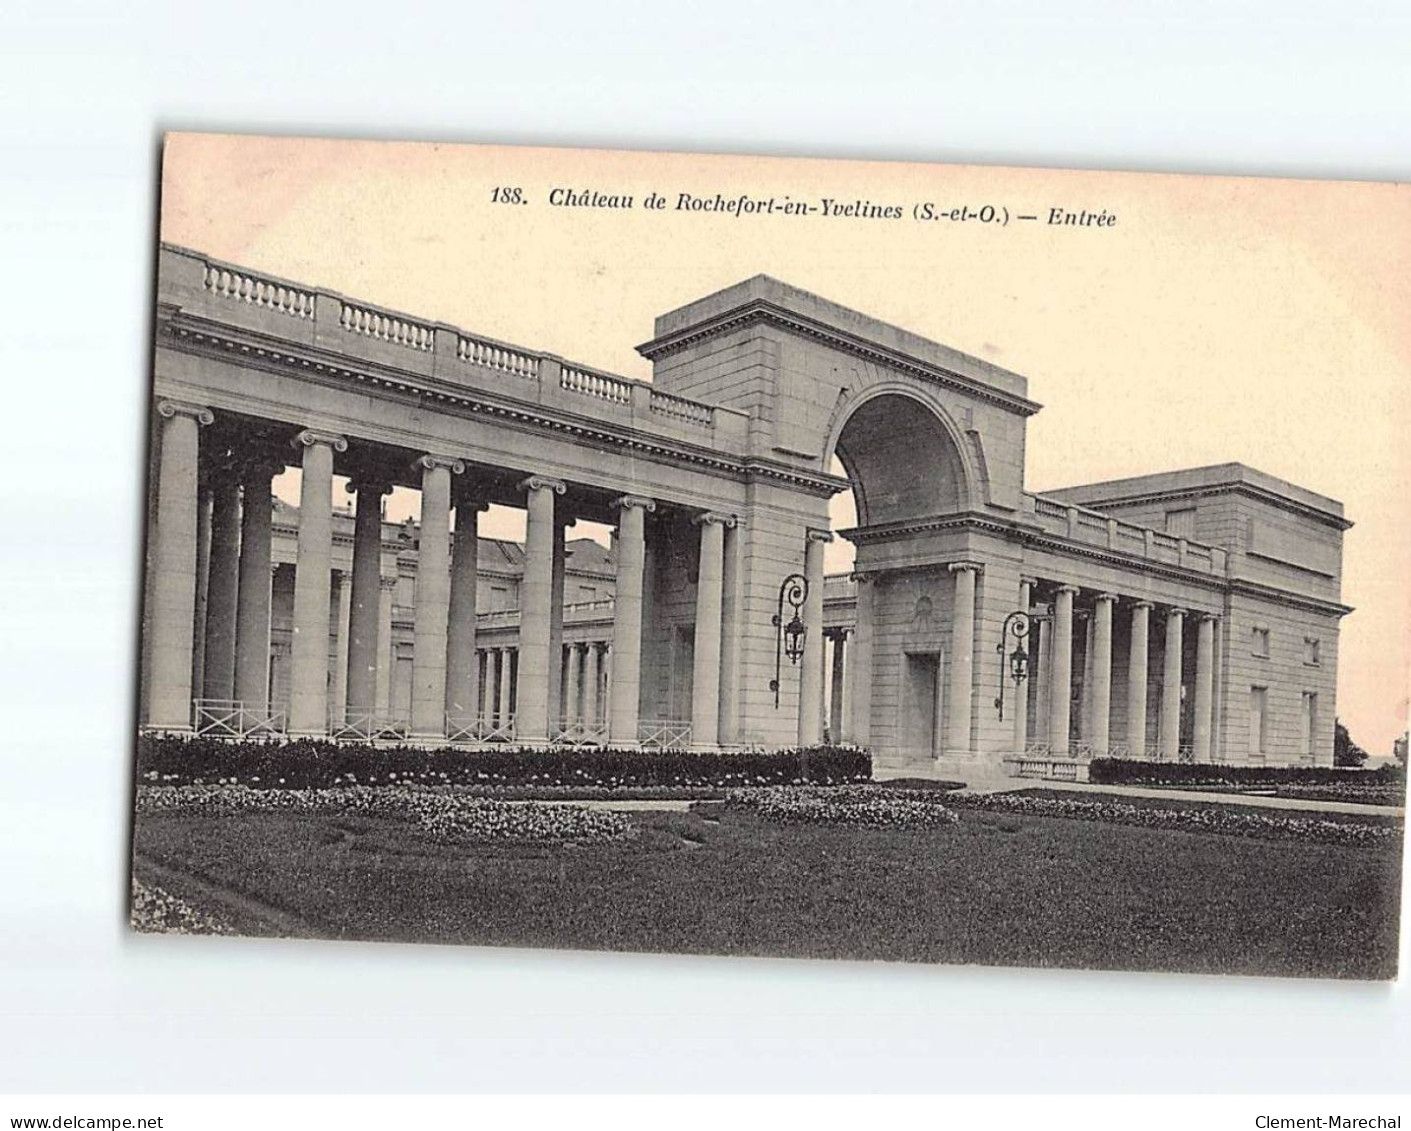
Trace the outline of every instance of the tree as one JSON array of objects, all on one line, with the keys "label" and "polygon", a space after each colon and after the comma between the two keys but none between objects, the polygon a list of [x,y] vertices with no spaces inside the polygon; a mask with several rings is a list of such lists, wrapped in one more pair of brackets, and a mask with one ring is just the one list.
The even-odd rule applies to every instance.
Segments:
[{"label": "tree", "polygon": [[1334,752],[1334,765],[1341,767],[1361,767],[1368,758],[1367,752],[1355,743],[1351,738],[1347,728],[1339,719],[1335,721]]}]

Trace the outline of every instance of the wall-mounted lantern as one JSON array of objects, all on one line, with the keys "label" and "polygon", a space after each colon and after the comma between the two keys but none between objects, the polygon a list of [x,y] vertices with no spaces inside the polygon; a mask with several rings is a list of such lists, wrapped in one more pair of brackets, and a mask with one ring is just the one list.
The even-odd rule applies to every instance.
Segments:
[{"label": "wall-mounted lantern", "polygon": [[[1004,695],[1006,670],[1016,687],[1016,693],[1029,674],[1029,660],[1027,639],[1034,625],[1049,618],[1017,609],[1008,615],[1003,624],[1000,641],[997,647],[1001,664],[999,695],[994,701],[999,713],[999,719],[1003,721]],[[1007,643],[1012,636],[1014,643],[1013,650],[1006,655]]]},{"label": "wall-mounted lantern", "polygon": [[[775,708],[779,707],[783,655],[787,656],[791,664],[797,664],[804,652],[807,629],[800,614],[809,592],[808,582],[802,574],[792,574],[784,579],[779,592],[777,613],[771,618],[776,630],[776,673],[769,685],[775,696]],[[785,624],[784,615],[786,602],[792,610],[792,617]]]}]

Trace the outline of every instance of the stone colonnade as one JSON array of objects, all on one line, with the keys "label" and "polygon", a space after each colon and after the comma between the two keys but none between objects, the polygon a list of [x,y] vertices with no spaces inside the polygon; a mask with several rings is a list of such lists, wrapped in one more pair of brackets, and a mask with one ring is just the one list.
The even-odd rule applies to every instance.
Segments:
[{"label": "stone colonnade", "polygon": [[[314,429],[298,430],[286,455],[264,449],[217,484],[203,484],[198,433],[214,419],[210,409],[163,400],[158,408],[158,468],[151,553],[144,725],[153,730],[189,731],[204,705],[241,719],[240,730],[278,729],[293,737],[375,735],[391,717],[392,679],[389,660],[395,579],[383,576],[381,504],[395,477],[371,462],[352,473],[347,488],[357,499],[351,572],[334,571],[332,506],[334,458],[348,452],[347,437]],[[565,641],[563,620],[564,528],[575,519],[561,507],[568,484],[537,474],[520,481],[527,522],[517,642],[493,647],[476,643],[477,516],[487,503],[476,493],[475,472],[459,459],[426,452],[413,465],[421,487],[409,718],[404,729],[411,740],[512,739],[530,744],[588,740],[627,746],[638,744],[648,517],[658,506],[652,498],[625,494],[612,502],[617,518],[615,595],[610,640]],[[699,749],[734,743],[738,729],[740,523],[735,515],[704,510],[692,519],[699,532],[689,742]],[[302,469],[287,678],[287,719],[270,700],[271,521],[270,484],[289,461]],[[806,565],[816,596],[806,611],[810,645],[803,676],[822,689],[822,537],[807,542]],[[818,716],[800,708],[800,732],[822,731]]]}]

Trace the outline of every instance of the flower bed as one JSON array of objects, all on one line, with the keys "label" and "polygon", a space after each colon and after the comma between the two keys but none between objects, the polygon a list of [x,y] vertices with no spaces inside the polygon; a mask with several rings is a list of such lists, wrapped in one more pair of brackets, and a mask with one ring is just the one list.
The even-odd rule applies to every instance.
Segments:
[{"label": "flower bed", "polygon": [[145,814],[177,810],[228,813],[247,811],[285,811],[319,813],[359,813],[409,819],[431,834],[444,838],[494,842],[587,843],[614,841],[632,835],[634,827],[623,814],[571,805],[546,805],[529,802],[514,803],[467,796],[451,790],[355,786],[305,790],[261,790],[235,784],[179,786],[139,786],[136,795],[136,813]]},{"label": "flower bed", "polygon": [[134,930],[145,932],[188,934],[232,934],[228,924],[214,916],[198,910],[160,887],[146,884],[134,877],[131,884],[130,922]]},{"label": "flower bed", "polygon": [[1403,833],[1401,826],[1390,823],[1381,824],[1272,810],[1261,814],[1217,804],[1175,808],[1131,804],[1120,801],[1038,797],[1012,793],[953,795],[948,802],[968,809],[1022,815],[1084,819],[1144,827],[1215,833],[1264,839],[1288,839],[1336,845],[1395,845]]},{"label": "flower bed", "polygon": [[831,823],[878,827],[942,827],[956,824],[959,816],[935,801],[937,792],[884,790],[868,785],[829,787],[778,787],[729,790],[726,794],[726,807],[753,809],[767,819],[784,823]]},{"label": "flower bed", "polygon": [[618,789],[759,786],[804,782],[832,784],[870,780],[871,760],[864,750],[825,746],[769,752],[724,753],[677,751],[553,748],[546,750],[512,747],[482,750],[379,747],[308,740],[231,742],[217,739],[143,735],[137,742],[138,781],[146,785],[241,784],[260,789],[302,789],[354,785],[414,784]]},{"label": "flower bed", "polygon": [[1292,783],[1280,785],[1274,788],[1274,796],[1285,798],[1329,801],[1386,806],[1405,806],[1405,784],[1400,782],[1335,782],[1327,784],[1307,783]]},{"label": "flower bed", "polygon": [[1092,783],[1138,785],[1173,788],[1219,787],[1235,791],[1252,788],[1276,789],[1314,787],[1323,790],[1343,788],[1385,791],[1384,795],[1399,796],[1398,804],[1405,804],[1406,774],[1400,767],[1386,766],[1376,770],[1299,766],[1273,767],[1220,764],[1157,763],[1129,759],[1097,758],[1089,763],[1089,779]]}]

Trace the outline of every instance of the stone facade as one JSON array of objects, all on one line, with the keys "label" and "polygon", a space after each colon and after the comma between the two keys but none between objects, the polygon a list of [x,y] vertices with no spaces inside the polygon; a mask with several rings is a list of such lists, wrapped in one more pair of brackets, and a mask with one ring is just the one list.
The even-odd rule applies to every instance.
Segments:
[{"label": "stone facade", "polygon": [[[647,384],[164,246],[160,256],[143,662],[143,724],[151,729],[446,741],[580,742],[734,748],[843,740],[870,746],[885,767],[922,771],[953,760],[1054,767],[1104,753],[1201,761],[1332,762],[1342,533],[1349,525],[1336,502],[1234,463],[1033,495],[1024,488],[1026,420],[1038,410],[1022,377],[761,275],[661,316],[640,352],[654,364]],[[781,660],[780,586],[795,573],[807,579],[801,655]],[[528,533],[524,546],[478,538],[475,515],[489,503],[524,508]],[[380,499],[393,485],[422,491],[421,524],[391,527],[380,519]],[[285,466],[302,468],[300,507],[250,505]],[[824,579],[822,546],[836,533],[856,546],[855,575]],[[851,487],[859,525],[830,533],[828,499]],[[613,549],[563,537],[578,518],[612,525]],[[348,477],[354,505],[332,499],[334,476]]]}]

